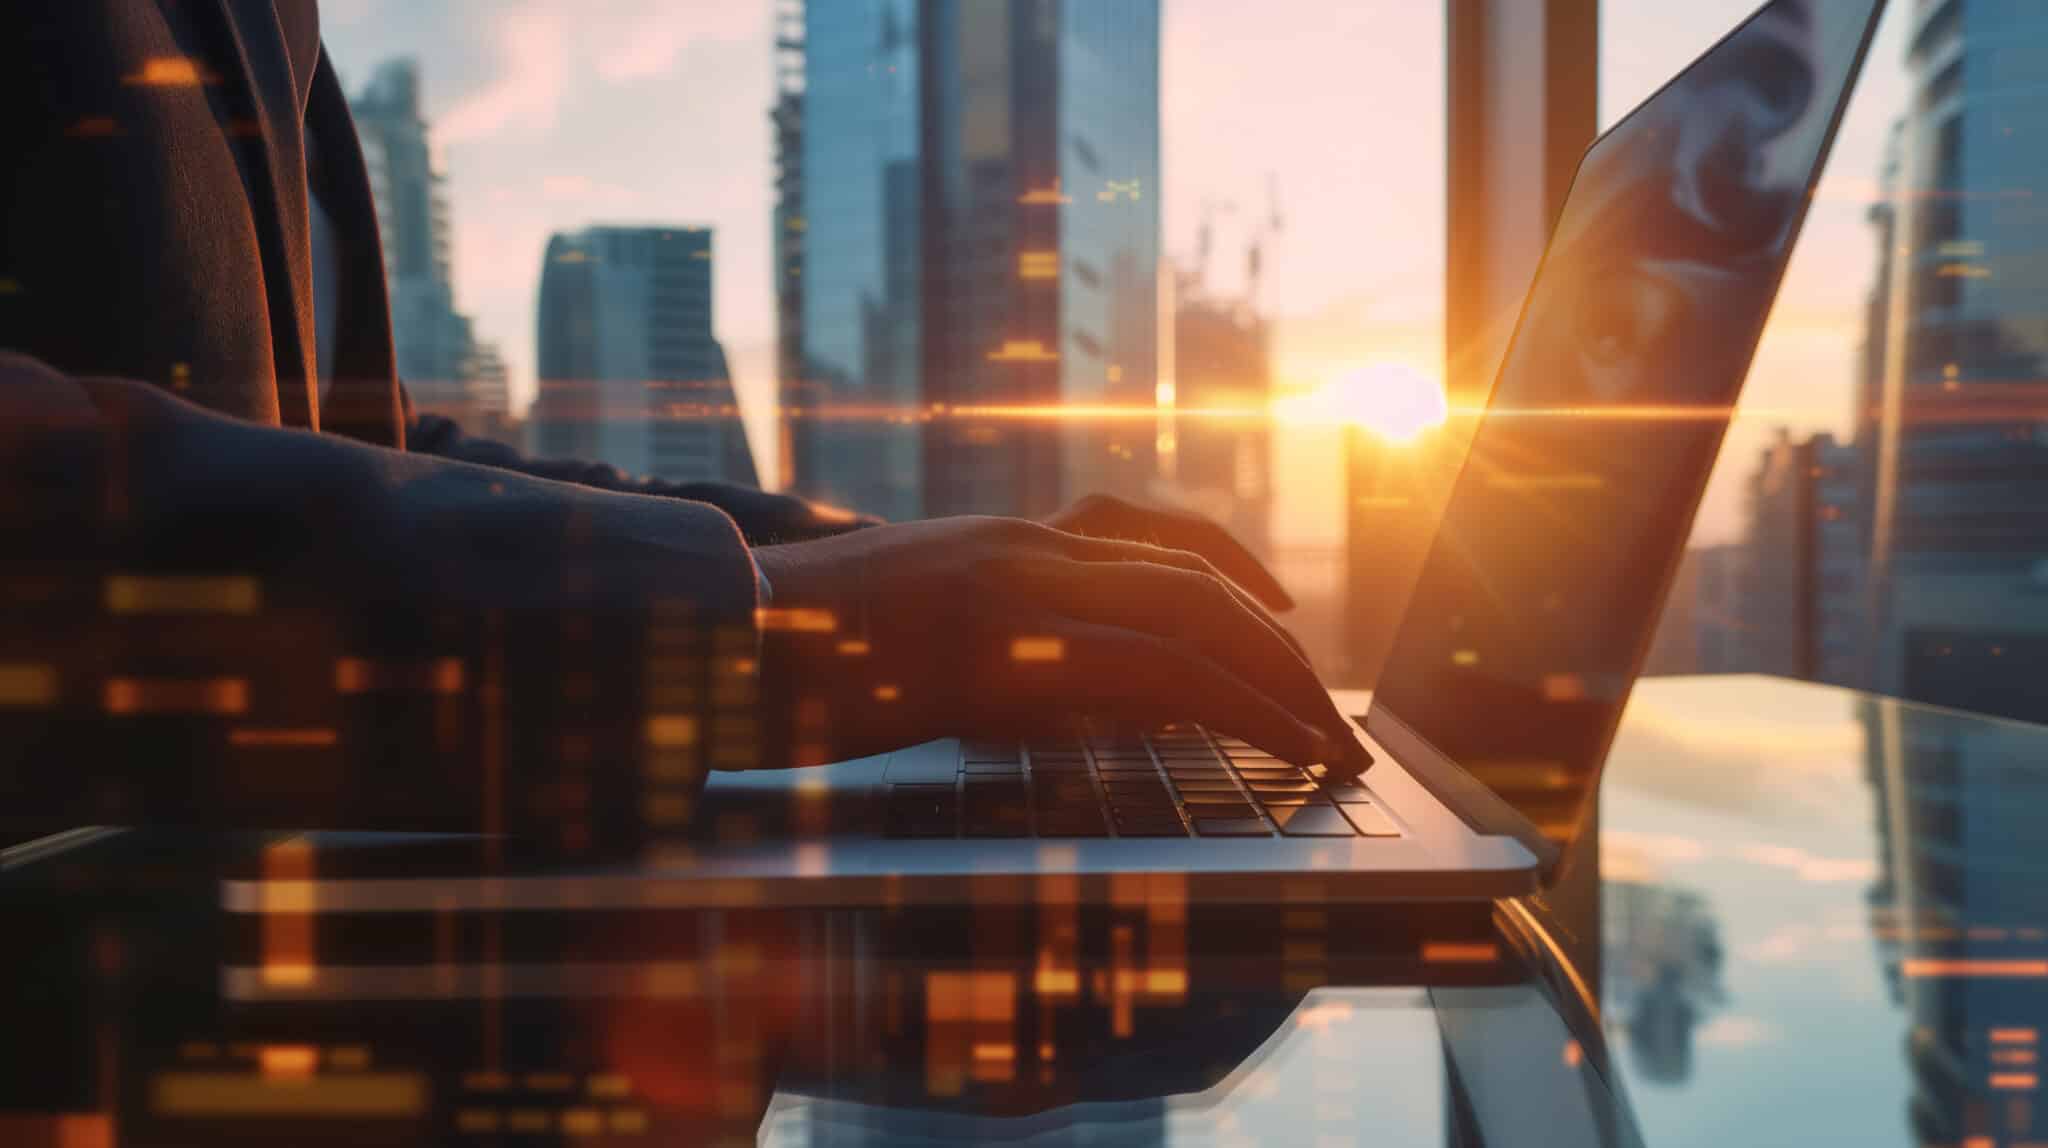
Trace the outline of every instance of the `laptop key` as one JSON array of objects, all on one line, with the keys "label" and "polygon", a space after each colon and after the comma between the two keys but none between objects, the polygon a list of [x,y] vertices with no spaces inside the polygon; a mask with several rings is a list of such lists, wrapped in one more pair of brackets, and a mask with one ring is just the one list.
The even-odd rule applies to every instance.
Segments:
[{"label": "laptop key", "polygon": [[1205,837],[1269,837],[1270,832],[1265,823],[1256,817],[1207,817],[1197,816],[1195,822],[1198,833]]},{"label": "laptop key", "polygon": [[1349,803],[1338,806],[1363,835],[1371,837],[1397,837],[1401,835],[1399,828],[1385,812],[1375,805],[1367,803]]},{"label": "laptop key", "polygon": [[1334,806],[1305,806],[1277,807],[1268,811],[1284,835],[1292,837],[1351,837],[1357,831]]},{"label": "laptop key", "polygon": [[1175,778],[1175,786],[1183,792],[1222,792],[1235,793],[1239,792],[1237,784],[1226,777]]},{"label": "laptop key", "polygon": [[1247,779],[1247,786],[1257,795],[1278,794],[1313,793],[1317,790],[1314,784],[1307,781],[1281,780]]}]

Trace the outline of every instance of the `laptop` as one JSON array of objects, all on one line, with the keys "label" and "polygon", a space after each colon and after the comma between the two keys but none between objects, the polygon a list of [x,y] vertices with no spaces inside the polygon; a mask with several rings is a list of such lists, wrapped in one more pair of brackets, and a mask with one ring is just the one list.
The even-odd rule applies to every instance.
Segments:
[{"label": "laptop", "polygon": [[[1082,724],[1018,745],[934,741],[882,756],[802,770],[712,774],[693,839],[624,871],[498,876],[465,883],[319,880],[315,898],[321,911],[431,909],[452,897],[469,908],[1027,903],[1050,880],[1104,882],[1169,875],[1188,898],[1215,902],[1483,900],[1529,894],[1554,874],[1596,789],[1603,763],[1884,0],[1771,0],[1589,147],[1562,208],[1370,704],[1359,694],[1335,695],[1376,764],[1354,783],[1274,759],[1241,740],[1188,723],[1129,730]],[[264,903],[261,882],[226,882],[226,908],[254,912]]]}]

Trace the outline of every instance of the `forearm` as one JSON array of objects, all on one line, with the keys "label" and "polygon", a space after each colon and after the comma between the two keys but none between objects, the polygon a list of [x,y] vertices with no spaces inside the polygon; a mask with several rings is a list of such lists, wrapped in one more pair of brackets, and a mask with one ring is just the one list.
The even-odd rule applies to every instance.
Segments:
[{"label": "forearm", "polygon": [[648,728],[708,731],[714,651],[752,643],[755,597],[751,559],[732,523],[712,508],[676,500],[625,496],[218,417],[139,383],[68,379],[25,359],[0,358],[0,547],[9,593],[0,660],[29,685],[34,712],[14,712],[0,775],[0,802],[11,815],[243,824],[487,827],[630,823],[642,813],[641,771],[655,751],[684,793],[705,766],[702,744],[649,746]]},{"label": "forearm", "polygon": [[823,537],[877,523],[876,519],[832,509],[795,497],[726,483],[706,482],[676,482],[629,474],[609,464],[577,460],[531,458],[502,443],[465,435],[453,421],[439,416],[425,415],[414,418],[408,430],[408,445],[413,451],[603,490],[701,502],[727,513],[739,526],[749,545],[763,545]]}]

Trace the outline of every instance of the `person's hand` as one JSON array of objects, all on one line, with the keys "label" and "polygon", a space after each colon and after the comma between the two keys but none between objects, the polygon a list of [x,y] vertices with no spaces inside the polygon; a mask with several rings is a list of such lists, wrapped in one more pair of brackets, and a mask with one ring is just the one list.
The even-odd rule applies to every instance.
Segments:
[{"label": "person's hand", "polygon": [[811,764],[873,753],[943,736],[1009,739],[1043,735],[1085,715],[1133,725],[1188,718],[1242,738],[1287,760],[1355,772],[1364,754],[1315,675],[1256,602],[1197,554],[1133,542],[1088,538],[1019,519],[965,517],[879,526],[821,540],[758,548],[754,553],[773,590],[773,603],[762,611],[762,680],[771,740],[770,764]]},{"label": "person's hand", "polygon": [[1178,509],[1141,506],[1112,495],[1092,493],[1044,519],[1045,523],[1059,530],[1091,537],[1134,541],[1199,555],[1271,609],[1291,610],[1295,602],[1261,561],[1224,527],[1199,513]]}]

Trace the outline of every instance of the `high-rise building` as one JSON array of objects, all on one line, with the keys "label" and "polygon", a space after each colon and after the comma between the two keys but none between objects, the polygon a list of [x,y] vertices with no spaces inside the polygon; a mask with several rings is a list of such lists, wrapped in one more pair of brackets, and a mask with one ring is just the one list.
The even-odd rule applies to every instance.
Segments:
[{"label": "high-rise building", "polygon": [[[770,113],[775,143],[775,200],[772,244],[777,312],[776,358],[780,397],[786,408],[816,406],[816,399],[805,390],[809,376],[803,356],[803,275],[806,221],[803,206],[803,121],[805,0],[775,0],[774,19],[776,70],[776,99]],[[788,417],[778,420],[781,440],[779,488],[793,487],[797,457],[814,458],[812,439],[817,424]]]},{"label": "high-rise building", "polygon": [[2006,0],[1927,0],[1906,11],[1910,96],[1899,132],[1895,194],[1878,222],[1885,289],[1872,568],[1874,685],[1888,694],[2021,718],[2048,720],[2048,385],[2048,285],[2038,254],[2048,242],[2048,221],[2034,205],[2034,190],[2048,183],[2048,87],[2039,84],[2041,54],[2048,49],[2048,6]]},{"label": "high-rise building", "polygon": [[415,60],[400,57],[380,65],[352,105],[377,215],[391,312],[396,366],[417,409],[447,415],[483,434],[503,434],[509,423],[509,399],[495,348],[479,348],[469,318],[457,309],[453,292],[450,217],[443,175],[433,167],[428,126],[421,115],[419,72]]},{"label": "high-rise building", "polygon": [[[1096,4],[1083,0],[853,0],[807,5],[804,22],[799,177],[803,243],[799,308],[802,378],[785,378],[785,408],[806,432],[793,434],[793,485],[803,493],[895,518],[966,512],[1036,514],[1089,489],[1140,492],[1155,470],[1153,428],[1149,421],[1013,417],[1021,411],[1063,404],[1151,404],[1156,388],[1159,241],[1159,13],[1157,0]],[[969,407],[1004,407],[1009,417],[975,417]]]},{"label": "high-rise building", "polygon": [[1169,417],[1155,444],[1162,482],[1183,503],[1210,516],[1262,557],[1269,557],[1272,495],[1273,428],[1265,413],[1273,396],[1269,324],[1246,303],[1205,296],[1193,283],[1184,281],[1176,293],[1173,326],[1172,406],[1203,412],[1186,419]]},{"label": "high-rise building", "polygon": [[629,473],[677,481],[716,480],[753,484],[757,479],[724,354],[712,331],[712,233],[704,228],[596,226],[550,237],[539,291],[538,340],[539,395],[530,416],[535,447],[541,454],[603,460]]},{"label": "high-rise building", "polygon": [[1913,1144],[2040,1144],[2048,1129],[2038,1104],[2012,1102],[2034,1084],[2039,1024],[2048,1011],[2048,995],[2036,976],[1916,975],[1914,965],[1993,963],[2040,934],[2048,872],[2039,826],[2039,766],[2044,746],[2036,728],[1866,698],[1858,702],[1879,847],[1879,871],[1867,897],[1880,967],[1894,1000],[1904,1007],[1899,1045],[1913,1088],[1901,1114]]},{"label": "high-rise building", "polygon": [[1645,666],[1645,673],[1761,673],[1848,686],[1862,686],[1866,676],[1866,533],[1861,490],[1865,468],[1860,451],[1822,432],[1800,440],[1783,431],[1762,453],[1748,481],[1746,533],[1738,543],[1689,549],[1669,590],[1662,619]]}]

